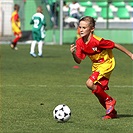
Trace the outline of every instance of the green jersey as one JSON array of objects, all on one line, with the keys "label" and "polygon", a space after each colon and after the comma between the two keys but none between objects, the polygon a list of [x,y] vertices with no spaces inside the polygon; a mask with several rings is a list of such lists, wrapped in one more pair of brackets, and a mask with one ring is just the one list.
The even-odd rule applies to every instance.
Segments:
[{"label": "green jersey", "polygon": [[44,39],[45,35],[45,29],[44,29],[46,25],[45,19],[43,14],[41,13],[35,13],[32,17],[30,24],[33,24],[32,32],[33,36],[33,39],[39,41]]}]

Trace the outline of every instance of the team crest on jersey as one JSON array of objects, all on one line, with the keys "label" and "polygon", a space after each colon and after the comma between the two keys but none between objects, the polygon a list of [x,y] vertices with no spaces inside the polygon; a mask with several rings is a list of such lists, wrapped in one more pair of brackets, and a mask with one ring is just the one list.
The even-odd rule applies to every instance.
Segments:
[{"label": "team crest on jersey", "polygon": [[97,51],[97,47],[93,47],[92,49],[93,51]]}]

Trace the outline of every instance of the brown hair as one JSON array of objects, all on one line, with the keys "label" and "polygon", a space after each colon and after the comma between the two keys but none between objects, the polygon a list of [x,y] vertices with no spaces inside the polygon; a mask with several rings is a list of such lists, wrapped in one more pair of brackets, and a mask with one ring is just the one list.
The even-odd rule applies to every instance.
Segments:
[{"label": "brown hair", "polygon": [[42,7],[40,6],[37,7],[37,12],[42,13]]},{"label": "brown hair", "polygon": [[84,21],[88,23],[88,25],[95,28],[95,24],[96,22],[94,18],[90,16],[86,16],[82,17],[79,21],[79,23],[82,21]]},{"label": "brown hair", "polygon": [[19,11],[20,7],[18,4],[15,4],[14,6],[14,10],[15,10]]}]

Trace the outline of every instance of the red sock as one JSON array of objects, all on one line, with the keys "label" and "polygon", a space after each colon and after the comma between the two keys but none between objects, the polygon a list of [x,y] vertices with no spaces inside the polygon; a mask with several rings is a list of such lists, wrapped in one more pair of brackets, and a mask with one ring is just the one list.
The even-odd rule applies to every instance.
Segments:
[{"label": "red sock", "polygon": [[106,109],[106,105],[104,100],[99,97],[98,96],[96,93],[95,95],[98,99],[101,105]]},{"label": "red sock", "polygon": [[20,38],[18,35],[13,41],[14,47],[15,47],[17,43]]},{"label": "red sock", "polygon": [[104,102],[108,100],[112,100],[112,98],[103,90],[101,85],[99,84],[97,84],[97,89],[92,91],[98,98],[99,99],[101,100],[99,100],[103,105],[103,101]]}]

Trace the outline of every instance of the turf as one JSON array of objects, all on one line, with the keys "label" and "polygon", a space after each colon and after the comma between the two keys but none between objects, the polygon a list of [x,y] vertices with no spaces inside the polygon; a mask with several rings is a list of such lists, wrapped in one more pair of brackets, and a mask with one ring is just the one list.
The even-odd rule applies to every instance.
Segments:
[{"label": "turf", "polygon": [[[119,118],[110,120],[106,120],[104,121],[101,119],[104,114],[105,116],[105,111],[98,102],[94,95],[86,88],[85,83],[88,77],[91,73],[91,61],[87,58],[80,64],[78,69],[74,69],[73,66],[78,66],[74,62],[69,49],[69,45],[65,45],[61,46],[57,45],[46,45],[43,50],[44,54],[44,58],[34,58],[29,55],[29,51],[30,45],[19,45],[19,51],[12,50],[8,45],[1,45],[0,48],[0,118],[0,133],[131,133],[133,130],[133,110],[132,112],[133,104],[133,98],[132,69],[133,67],[131,59],[118,50],[114,49],[114,54],[116,58],[116,66],[114,71],[111,76],[108,93],[117,100],[116,110],[117,109]],[[72,114],[71,118],[68,122],[64,123],[57,123],[53,118],[52,112],[56,105],[64,103],[70,107]],[[124,45],[127,49],[131,50],[133,49],[132,45]]]}]

